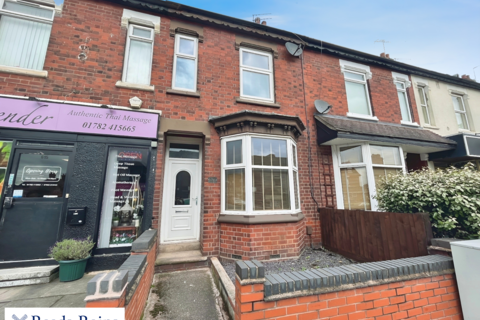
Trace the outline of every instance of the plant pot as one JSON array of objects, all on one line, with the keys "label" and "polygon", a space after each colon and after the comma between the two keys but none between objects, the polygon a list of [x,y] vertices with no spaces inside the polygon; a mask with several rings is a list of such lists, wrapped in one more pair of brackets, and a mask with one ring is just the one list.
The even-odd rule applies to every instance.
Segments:
[{"label": "plant pot", "polygon": [[82,278],[85,272],[87,262],[90,257],[83,259],[79,260],[63,261],[58,261],[59,265],[60,265],[59,278],[61,282],[65,282],[77,280]]},{"label": "plant pot", "polygon": [[119,225],[119,220],[113,220],[113,226],[116,227]]}]

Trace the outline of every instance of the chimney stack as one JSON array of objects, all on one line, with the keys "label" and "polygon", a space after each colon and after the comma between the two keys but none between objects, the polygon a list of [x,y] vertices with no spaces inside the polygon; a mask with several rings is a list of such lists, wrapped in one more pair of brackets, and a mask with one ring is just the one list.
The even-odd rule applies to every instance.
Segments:
[{"label": "chimney stack", "polygon": [[267,22],[265,20],[260,23],[263,25],[267,25]]},{"label": "chimney stack", "polygon": [[256,17],[255,19],[255,23],[260,24],[260,17]]},{"label": "chimney stack", "polygon": [[380,52],[380,57],[385,58],[386,58],[385,54],[383,51],[381,54]]},{"label": "chimney stack", "polygon": [[391,59],[389,54],[386,54],[386,58],[389,59]]},{"label": "chimney stack", "polygon": [[461,76],[462,79],[472,80],[469,75],[464,74],[464,75]]}]

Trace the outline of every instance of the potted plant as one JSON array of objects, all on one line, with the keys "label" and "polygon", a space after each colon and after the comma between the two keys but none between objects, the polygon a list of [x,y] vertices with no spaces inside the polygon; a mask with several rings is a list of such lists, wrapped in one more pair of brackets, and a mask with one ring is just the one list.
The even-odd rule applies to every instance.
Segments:
[{"label": "potted plant", "polygon": [[118,216],[114,216],[112,220],[112,224],[115,228],[116,227],[119,225],[119,218]]},{"label": "potted plant", "polygon": [[88,258],[90,258],[90,253],[94,245],[94,243],[89,236],[88,238],[79,240],[75,239],[66,239],[56,243],[50,250],[49,256],[58,262],[60,266],[60,273],[59,277],[61,282],[73,281],[82,278],[84,274]]}]

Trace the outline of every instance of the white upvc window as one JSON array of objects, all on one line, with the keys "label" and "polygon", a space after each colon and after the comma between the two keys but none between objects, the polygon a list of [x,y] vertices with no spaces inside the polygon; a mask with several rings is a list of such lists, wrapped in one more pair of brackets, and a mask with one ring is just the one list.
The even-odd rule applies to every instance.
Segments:
[{"label": "white upvc window", "polygon": [[452,94],[451,96],[454,108],[458,126],[459,129],[467,130],[471,130],[468,122],[466,110],[464,101],[464,97],[461,95]]},{"label": "white upvc window", "polygon": [[27,1],[0,0],[0,65],[5,66],[36,70],[42,70],[44,65],[46,54],[51,32],[52,25],[55,13],[54,7],[49,7],[40,5]]},{"label": "white upvc window", "polygon": [[247,99],[260,100],[268,102],[274,102],[274,88],[273,65],[273,58],[271,53],[244,48],[240,48],[240,87],[241,97]]},{"label": "white upvc window", "polygon": [[291,138],[263,135],[242,134],[222,138],[222,213],[247,215],[252,214],[276,214],[295,213],[300,211],[300,202],[296,144]]},{"label": "white upvc window", "polygon": [[146,85],[150,85],[151,79],[151,72],[153,55],[154,35],[154,29],[152,28],[133,24],[129,24],[128,31],[125,54],[125,58],[123,72],[122,81],[128,83]]},{"label": "white upvc window", "polygon": [[401,112],[402,120],[404,122],[412,123],[412,117],[409,104],[408,102],[407,93],[405,82],[397,81],[396,80],[395,84],[399,101],[400,108]]},{"label": "white upvc window", "polygon": [[363,143],[340,146],[333,146],[333,154],[337,202],[338,209],[361,210],[377,210],[378,206],[376,201],[373,196],[376,194],[376,188],[380,182],[390,174],[401,172],[405,172],[405,167],[402,148],[398,146],[387,146]]},{"label": "white upvc window", "polygon": [[418,89],[418,93],[420,105],[425,124],[430,125],[432,125],[432,122],[430,113],[428,105],[428,98],[426,94],[426,88],[423,86],[418,86],[417,89]]},{"label": "white upvc window", "polygon": [[379,120],[373,114],[368,89],[367,80],[372,78],[372,74],[368,66],[344,60],[340,60],[341,71],[344,75],[346,92],[347,96],[348,110],[347,116],[352,117],[363,118],[371,120]]},{"label": "white upvc window", "polygon": [[181,34],[176,34],[175,39],[175,45],[174,62],[172,84],[173,89],[196,92],[197,88],[197,76],[198,54],[198,39],[194,37],[188,36]]}]

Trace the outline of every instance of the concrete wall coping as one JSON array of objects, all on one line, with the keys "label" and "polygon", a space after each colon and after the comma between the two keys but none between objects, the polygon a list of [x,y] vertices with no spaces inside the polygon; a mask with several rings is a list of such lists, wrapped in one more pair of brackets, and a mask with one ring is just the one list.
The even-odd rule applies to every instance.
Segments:
[{"label": "concrete wall coping", "polygon": [[[454,272],[453,258],[439,255],[431,255],[418,257],[348,265],[336,267],[317,269],[295,272],[285,272],[276,274],[264,275],[264,295],[266,301],[270,301],[300,296],[351,289],[361,287],[372,286],[387,283],[432,276]],[[264,267],[259,261],[236,261],[236,275],[242,285],[247,284],[252,280],[260,278],[260,272],[264,273]]]},{"label": "concrete wall coping", "polygon": [[157,234],[157,230],[155,229],[145,230],[132,244],[132,248],[131,251],[136,253],[141,252],[147,252],[151,249],[155,242]]}]

